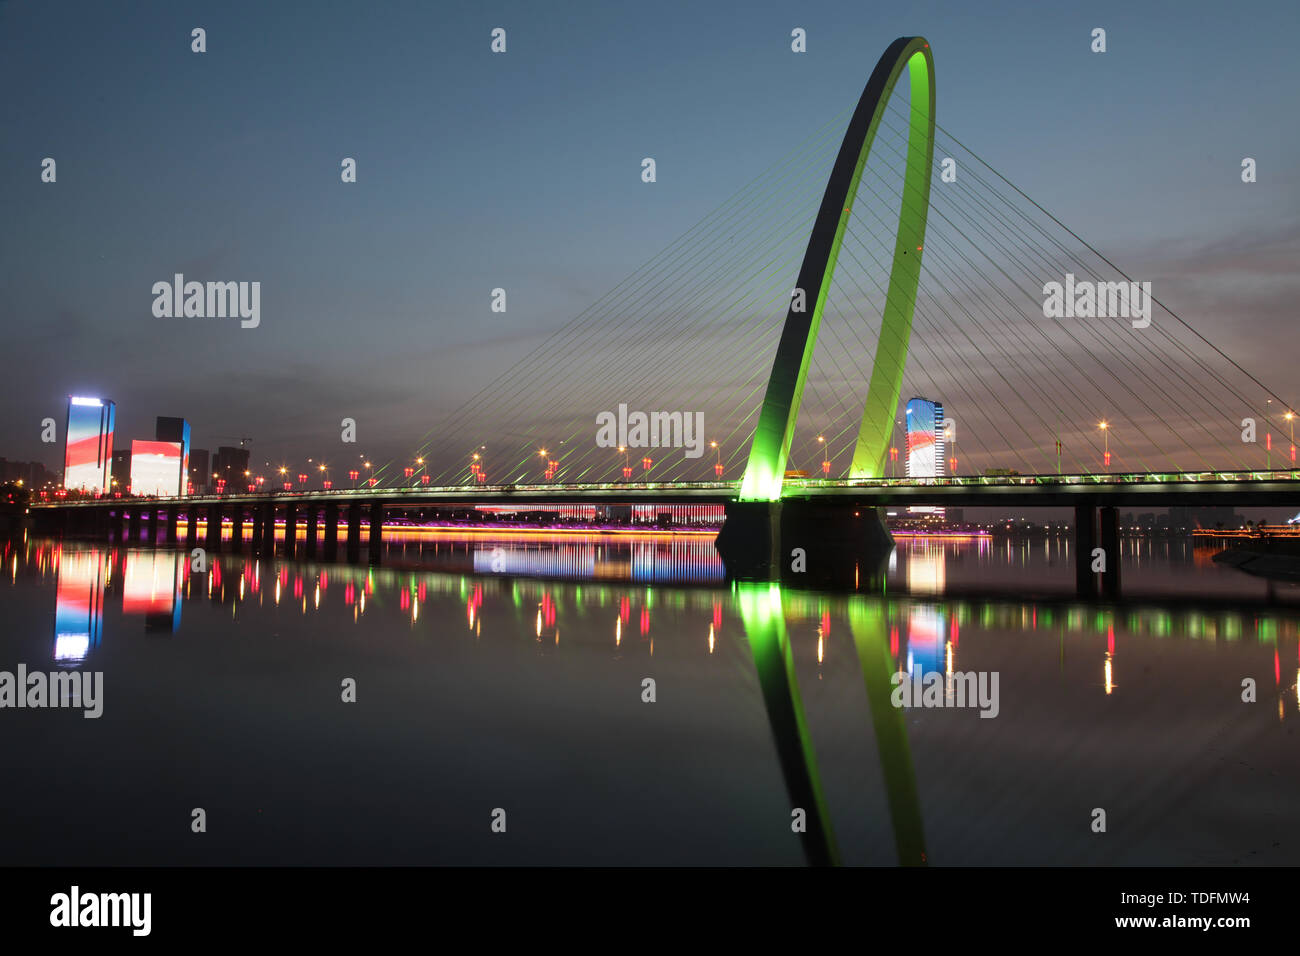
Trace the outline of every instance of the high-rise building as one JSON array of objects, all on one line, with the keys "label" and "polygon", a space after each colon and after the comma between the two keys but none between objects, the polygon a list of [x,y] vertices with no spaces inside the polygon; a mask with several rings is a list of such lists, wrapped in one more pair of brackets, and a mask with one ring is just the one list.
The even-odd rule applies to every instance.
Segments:
[{"label": "high-rise building", "polygon": [[98,494],[104,493],[109,487],[115,412],[115,402],[92,397],[69,396],[67,425],[65,433],[65,463],[63,479],[64,488]]},{"label": "high-rise building", "polygon": [[216,481],[224,481],[228,490],[242,490],[242,486],[246,483],[245,474],[248,468],[250,449],[222,446],[218,448],[212,464],[212,473],[217,476],[213,481],[214,489]]},{"label": "high-rise building", "polygon": [[[906,403],[906,448],[905,473],[909,479],[926,479],[939,478],[945,476],[944,435],[944,413],[942,404],[924,398],[914,397]],[[908,508],[909,513],[943,515],[943,509],[930,506],[913,506]]]},{"label": "high-rise building", "polygon": [[190,453],[189,468],[189,482],[193,489],[192,494],[205,494],[211,483],[210,457],[207,449],[192,449]]},{"label": "high-rise building", "polygon": [[912,398],[906,404],[906,475],[910,478],[932,478],[943,477],[945,473],[944,446],[944,413],[942,404],[922,398]]},{"label": "high-rise building", "polygon": [[130,449],[114,449],[111,468],[111,490],[118,493],[125,493],[130,485],[131,454]]}]

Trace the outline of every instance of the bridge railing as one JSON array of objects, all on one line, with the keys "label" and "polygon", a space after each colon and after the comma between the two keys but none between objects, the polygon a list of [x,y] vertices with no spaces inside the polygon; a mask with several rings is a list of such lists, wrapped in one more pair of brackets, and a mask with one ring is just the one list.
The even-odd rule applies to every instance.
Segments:
[{"label": "bridge railing", "polygon": [[852,488],[863,487],[1010,486],[1076,485],[1221,483],[1300,480],[1300,470],[1272,470],[1268,471],[1221,471],[1153,473],[1134,473],[1054,475],[980,475],[927,478],[906,477],[841,479],[786,478],[786,486],[813,488],[822,487]]},{"label": "bridge railing", "polygon": [[[469,499],[477,495],[508,498],[517,493],[530,496],[563,495],[604,492],[675,493],[686,491],[737,493],[740,481],[704,481],[684,482],[662,481],[617,481],[600,483],[468,484],[433,486],[394,485],[323,490],[269,490],[181,496],[146,496],[54,498],[29,501],[31,507],[51,506],[100,505],[117,501],[134,505],[156,502],[161,505],[202,504],[233,500],[358,499],[367,500],[400,497],[414,500],[447,496]],[[980,475],[921,478],[902,477],[845,479],[785,478],[785,487],[803,489],[923,487],[961,487],[1234,483],[1300,481],[1300,469],[1252,471],[1224,471],[1050,475]]]}]

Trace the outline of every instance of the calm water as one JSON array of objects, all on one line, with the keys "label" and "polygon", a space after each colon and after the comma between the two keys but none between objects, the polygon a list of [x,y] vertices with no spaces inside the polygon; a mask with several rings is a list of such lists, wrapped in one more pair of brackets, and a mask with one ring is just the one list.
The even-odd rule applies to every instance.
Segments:
[{"label": "calm water", "polygon": [[[73,669],[104,673],[104,716],[90,721],[75,710],[0,709],[5,775],[0,864],[418,864],[422,863],[805,864],[812,846],[832,846],[846,864],[892,864],[921,847],[928,863],[1300,864],[1299,591],[1222,568],[1184,542],[1126,539],[1122,601],[1076,602],[1067,539],[901,540],[884,577],[848,594],[727,583],[708,536],[414,534],[392,538],[380,568],[223,554],[199,574],[180,550],[71,540],[17,539],[4,549],[0,671]],[[889,673],[998,672],[998,717],[953,707],[899,710],[888,707]],[[791,807],[802,806],[834,836],[815,840],[791,833]],[[207,811],[207,833],[190,832],[194,807]],[[1090,831],[1094,807],[1107,811],[1107,833]],[[1256,680],[1258,702],[1241,702],[1242,679]],[[343,679],[356,680],[356,703],[341,702]],[[493,809],[505,810],[506,833],[491,832]],[[655,680],[655,702],[643,702],[643,679]]]}]

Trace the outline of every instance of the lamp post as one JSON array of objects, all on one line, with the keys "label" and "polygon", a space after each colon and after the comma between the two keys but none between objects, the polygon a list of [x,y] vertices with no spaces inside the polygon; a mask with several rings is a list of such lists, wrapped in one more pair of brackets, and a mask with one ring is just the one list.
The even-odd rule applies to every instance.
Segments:
[{"label": "lamp post", "polygon": [[1104,457],[1104,466],[1107,473],[1109,473],[1110,463],[1111,462],[1108,443],[1109,427],[1107,422],[1103,420],[1099,423],[1099,427],[1103,433],[1105,446]]},{"label": "lamp post", "polygon": [[830,467],[830,463],[828,457],[828,449],[824,435],[819,435],[817,439],[823,448],[823,460],[821,466],[824,477],[829,477]]},{"label": "lamp post", "polygon": [[717,477],[721,478],[724,469],[721,460],[719,443],[716,441],[712,441],[711,445],[717,453],[717,459],[714,466],[715,474]]}]

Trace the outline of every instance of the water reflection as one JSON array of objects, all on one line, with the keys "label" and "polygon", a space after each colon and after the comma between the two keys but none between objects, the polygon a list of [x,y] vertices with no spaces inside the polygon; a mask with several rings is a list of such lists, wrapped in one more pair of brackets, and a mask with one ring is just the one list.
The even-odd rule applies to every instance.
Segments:
[{"label": "water reflection", "polygon": [[[217,622],[250,639],[227,653],[254,656],[286,634],[300,635],[302,654],[320,654],[310,636],[343,627],[352,652],[375,653],[404,635],[430,644],[517,645],[568,662],[631,661],[697,670],[719,657],[757,680],[763,718],[788,808],[806,813],[797,841],[804,859],[819,864],[865,859],[906,864],[979,860],[965,845],[946,801],[947,792],[983,787],[978,800],[1015,801],[1002,787],[1021,787],[1034,800],[1071,800],[1078,786],[1073,769],[1056,771],[1061,783],[1044,784],[1041,766],[1053,751],[1035,737],[1043,720],[1060,720],[1057,741],[1082,738],[1087,772],[1150,792],[1152,774],[1176,778],[1181,765],[1167,762],[1171,739],[1186,741],[1196,693],[1233,702],[1243,675],[1259,677],[1259,699],[1274,724],[1300,716],[1300,618],[1290,607],[1211,597],[1084,602],[1065,594],[1027,599],[950,593],[954,579],[974,580],[970,567],[1008,559],[996,542],[904,544],[886,581],[857,593],[824,593],[765,583],[724,584],[709,539],[654,538],[620,541],[465,536],[458,540],[396,542],[379,567],[218,554],[199,572],[183,551],[99,546],[41,539],[9,542],[4,556],[11,589],[43,594],[53,625],[52,659],[60,666],[80,666],[140,633],[214,634]],[[1000,670],[1011,699],[997,722],[901,710],[890,702],[892,676],[965,671]],[[870,856],[863,833],[879,822],[889,835],[889,860]],[[1081,861],[1091,852],[1044,831],[1033,837]],[[1139,773],[1111,766],[1114,748],[1145,756]],[[1101,706],[1133,707],[1133,724],[1108,723]],[[1271,738],[1260,744],[1270,756],[1289,744]],[[596,708],[582,718],[598,725],[611,714]],[[1224,584],[1217,565],[1194,571]],[[582,693],[581,684],[564,684],[569,695]]]},{"label": "water reflection", "polygon": [[77,666],[100,644],[102,637],[104,592],[111,570],[111,564],[104,553],[97,549],[71,551],[66,554],[59,548],[48,554],[42,549],[38,549],[36,557],[42,569],[49,568],[57,577],[57,593],[54,620],[53,661],[64,666]]}]

